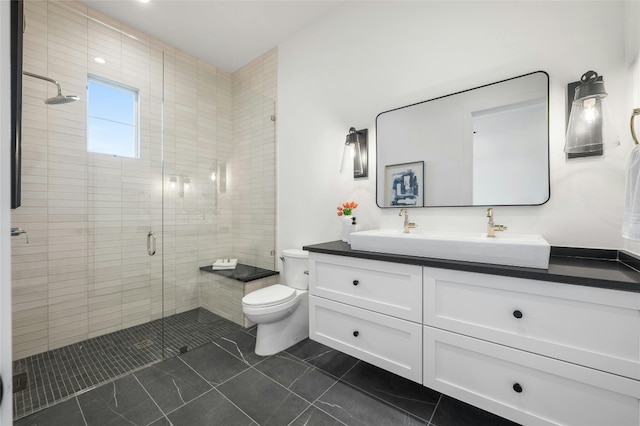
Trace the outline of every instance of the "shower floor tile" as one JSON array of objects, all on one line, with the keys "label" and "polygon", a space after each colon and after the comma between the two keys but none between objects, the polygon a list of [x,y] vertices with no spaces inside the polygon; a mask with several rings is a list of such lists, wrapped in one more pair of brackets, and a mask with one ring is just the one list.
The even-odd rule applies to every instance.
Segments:
[{"label": "shower floor tile", "polygon": [[190,350],[241,329],[240,326],[202,308],[192,310],[136,326],[14,361],[13,366],[13,374],[27,373],[27,386],[25,390],[14,393],[14,418],[18,419],[92,387],[141,368],[164,358],[171,358],[180,353],[180,348],[185,347]]}]

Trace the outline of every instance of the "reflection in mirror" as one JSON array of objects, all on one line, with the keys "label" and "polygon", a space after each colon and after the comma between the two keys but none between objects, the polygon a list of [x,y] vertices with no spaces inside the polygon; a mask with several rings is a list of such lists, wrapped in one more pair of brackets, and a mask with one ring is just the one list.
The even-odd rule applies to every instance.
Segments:
[{"label": "reflection in mirror", "polygon": [[[502,205],[541,205],[549,199],[548,105],[548,74],[540,71],[381,113],[376,119],[377,147],[377,203],[379,207],[493,206]],[[406,189],[398,188],[398,166],[423,162],[422,168],[412,168],[412,173],[421,173],[413,189],[417,197],[406,197]]]}]

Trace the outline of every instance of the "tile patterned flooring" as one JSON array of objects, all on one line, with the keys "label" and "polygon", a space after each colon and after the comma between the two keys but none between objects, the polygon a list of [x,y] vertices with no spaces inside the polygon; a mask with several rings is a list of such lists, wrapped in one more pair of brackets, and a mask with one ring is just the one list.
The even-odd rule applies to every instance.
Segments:
[{"label": "tile patterned flooring", "polygon": [[500,426],[514,426],[511,422],[451,398],[307,339],[284,351],[270,357],[260,357],[254,354],[255,340],[254,330],[237,329],[190,351],[139,370],[16,421],[15,426],[38,425],[56,426],[123,425],[181,426],[218,425],[327,425],[359,425]]},{"label": "tile patterned flooring", "polygon": [[[180,348],[186,346],[190,350],[235,330],[240,330],[240,326],[202,308],[192,310],[112,333],[18,360],[13,363],[14,374],[26,372],[28,380],[26,389],[14,394],[14,418],[19,418],[51,405],[79,392],[141,368],[149,364],[163,359],[163,347],[166,359],[180,353]],[[164,329],[164,346],[162,339]]]}]

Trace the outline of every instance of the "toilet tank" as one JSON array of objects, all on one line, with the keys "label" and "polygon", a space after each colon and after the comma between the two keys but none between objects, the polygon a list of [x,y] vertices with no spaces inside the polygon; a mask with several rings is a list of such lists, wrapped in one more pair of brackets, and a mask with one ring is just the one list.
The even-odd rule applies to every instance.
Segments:
[{"label": "toilet tank", "polygon": [[308,251],[297,249],[286,249],[281,252],[283,257],[284,279],[284,284],[291,287],[301,290],[308,290]]}]

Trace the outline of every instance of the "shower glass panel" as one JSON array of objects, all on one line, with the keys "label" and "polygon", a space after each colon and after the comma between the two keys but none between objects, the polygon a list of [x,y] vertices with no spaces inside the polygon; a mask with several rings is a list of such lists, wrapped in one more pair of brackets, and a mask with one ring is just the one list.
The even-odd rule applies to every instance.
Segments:
[{"label": "shower glass panel", "polygon": [[[23,79],[23,171],[22,206],[12,212],[12,226],[28,230],[29,243],[19,238],[12,238],[13,344],[14,373],[26,387],[14,394],[14,416],[19,418],[71,395],[163,358],[164,354],[163,330],[162,245],[164,53],[139,35],[133,36],[118,24],[76,2],[34,1],[25,1],[24,70],[47,79],[25,75]],[[133,92],[137,101],[126,103],[135,119],[122,119],[122,103],[113,103],[114,98],[87,91],[89,76]],[[117,123],[120,129],[128,127],[136,146],[131,157],[108,152],[110,144],[122,140],[108,123]],[[56,86],[46,79],[59,81],[65,95],[77,95],[81,99],[71,103],[47,105],[44,101],[57,93]],[[98,103],[100,125],[89,130],[87,110],[89,96]],[[88,133],[98,137],[107,153],[88,152]]]},{"label": "shower glass panel", "polygon": [[233,81],[233,76],[191,57],[165,54],[165,139],[164,152],[165,182],[163,242],[164,246],[164,290],[166,353],[172,355],[217,339],[243,325],[242,300],[245,290],[244,283],[199,270],[219,258],[238,258],[240,263],[274,270],[275,219],[275,101]]}]

